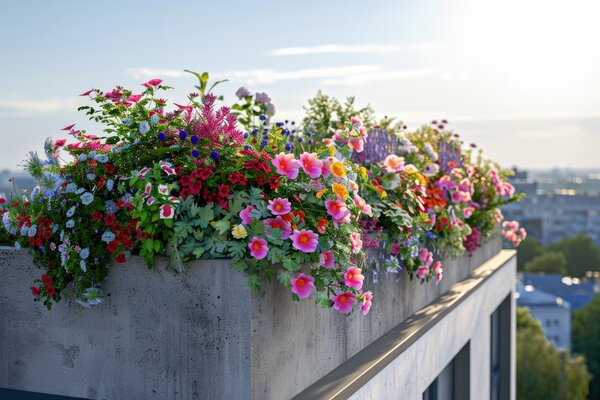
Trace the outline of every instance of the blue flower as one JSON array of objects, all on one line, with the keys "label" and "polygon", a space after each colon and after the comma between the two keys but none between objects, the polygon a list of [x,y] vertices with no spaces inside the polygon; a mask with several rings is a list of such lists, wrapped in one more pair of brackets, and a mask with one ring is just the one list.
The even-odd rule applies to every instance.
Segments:
[{"label": "blue flower", "polygon": [[88,258],[90,253],[90,252],[89,248],[82,248],[80,252],[80,258],[84,260]]},{"label": "blue flower", "polygon": [[191,140],[192,145],[196,145],[198,143],[199,139],[200,138],[196,135],[194,135],[192,136],[190,142]]},{"label": "blue flower", "polygon": [[150,131],[150,126],[148,122],[149,121],[142,121],[139,126],[139,132],[143,134],[144,134]]},{"label": "blue flower", "polygon": [[92,151],[88,153],[88,158],[91,159],[95,159],[96,155],[96,152],[94,151]]},{"label": "blue flower", "polygon": [[179,136],[181,141],[185,141],[187,137],[187,132],[184,130],[180,130],[179,132]]},{"label": "blue flower", "polygon": [[287,143],[286,143],[285,147],[286,151],[290,152],[292,151],[294,147],[293,143],[289,142]]},{"label": "blue flower", "polygon": [[107,200],[104,204],[106,208],[106,213],[112,215],[116,213],[118,211],[116,206],[115,202],[111,200]]},{"label": "blue flower", "polygon": [[65,191],[67,193],[72,193],[76,191],[77,190],[77,186],[73,183],[70,183],[66,186]]},{"label": "blue flower", "polygon": [[80,197],[81,200],[84,205],[88,205],[92,203],[94,199],[94,198],[93,194],[87,192],[83,194]]},{"label": "blue flower", "polygon": [[104,154],[100,154],[96,157],[96,161],[98,161],[100,163],[105,163],[109,161],[108,155]]},{"label": "blue flower", "polygon": [[23,225],[20,230],[20,235],[22,236],[26,236],[28,235],[29,227],[27,225]]},{"label": "blue flower", "polygon": [[87,160],[87,156],[84,154],[82,154],[78,156],[77,159],[80,162],[85,162]]},{"label": "blue flower", "polygon": [[199,157],[200,153],[197,149],[194,149],[191,153],[192,157],[196,158]]},{"label": "blue flower", "polygon": [[95,180],[96,176],[96,175],[92,173],[89,173],[86,175],[89,180]]},{"label": "blue flower", "polygon": [[85,192],[85,189],[84,188],[80,188],[76,190],[75,193],[75,194],[80,195]]},{"label": "blue flower", "polygon": [[115,235],[115,234],[110,231],[105,231],[107,232],[104,232],[101,238],[101,240],[107,243],[108,243],[114,240],[116,236]]},{"label": "blue flower", "polygon": [[57,224],[55,224],[52,229],[52,233],[54,234],[58,231],[59,227],[59,225]]},{"label": "blue flower", "polygon": [[80,267],[83,272],[87,272],[87,269],[86,264],[84,260],[80,260]]},{"label": "blue flower", "polygon": [[157,135],[158,140],[163,141],[163,142],[166,141],[166,134],[162,132]]},{"label": "blue flower", "polygon": [[67,212],[66,214],[67,218],[71,218],[74,214],[76,209],[76,206],[72,206]]},{"label": "blue flower", "polygon": [[75,223],[74,220],[70,219],[65,223],[65,226],[68,228],[74,228]]},{"label": "blue flower", "polygon": [[219,153],[216,151],[212,151],[210,154],[210,158],[216,161],[219,159]]},{"label": "blue flower", "polygon": [[21,248],[21,244],[19,242],[15,241],[14,246],[16,250],[20,250]]},{"label": "blue flower", "polygon": [[131,118],[124,118],[121,121],[125,126],[129,126],[133,122]]},{"label": "blue flower", "polygon": [[39,186],[37,186],[32,190],[31,195],[31,200],[33,200],[39,195],[40,191],[41,190]]},{"label": "blue flower", "polygon": [[114,182],[113,179],[108,179],[110,180],[107,180],[106,184],[106,188],[110,191],[112,191],[114,186]]},{"label": "blue flower", "polygon": [[30,227],[29,228],[27,233],[28,237],[34,237],[36,235],[37,231],[37,225],[34,224]]},{"label": "blue flower", "polygon": [[159,120],[158,116],[156,115],[154,115],[150,117],[150,124],[158,124]]}]

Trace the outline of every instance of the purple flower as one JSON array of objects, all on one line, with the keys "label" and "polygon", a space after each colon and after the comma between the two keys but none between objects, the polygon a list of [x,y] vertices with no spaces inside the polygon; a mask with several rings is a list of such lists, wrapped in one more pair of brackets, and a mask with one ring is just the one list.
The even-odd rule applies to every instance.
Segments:
[{"label": "purple flower", "polygon": [[192,156],[192,157],[196,158],[199,157],[200,153],[197,149],[194,149],[191,154]]},{"label": "purple flower", "polygon": [[158,134],[158,138],[159,140],[164,142],[165,140],[166,142],[166,134],[161,132],[161,133]]},{"label": "purple flower", "polygon": [[200,138],[196,135],[195,135],[191,137],[191,141],[192,145],[196,145],[198,143],[199,139]]},{"label": "purple flower", "polygon": [[210,158],[216,161],[219,159],[219,153],[216,151],[212,151],[210,154]]},{"label": "purple flower", "polygon": [[184,130],[180,130],[179,132],[179,136],[181,141],[185,141],[187,137],[187,132]]}]

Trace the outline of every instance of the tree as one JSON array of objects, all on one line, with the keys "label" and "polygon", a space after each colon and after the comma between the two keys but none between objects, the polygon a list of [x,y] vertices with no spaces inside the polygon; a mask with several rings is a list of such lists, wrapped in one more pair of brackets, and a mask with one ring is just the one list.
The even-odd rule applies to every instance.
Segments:
[{"label": "tree", "polygon": [[572,327],[573,333],[572,337],[573,345],[573,350],[585,356],[587,360],[587,365],[594,378],[591,382],[590,387],[590,398],[596,399],[600,398],[600,307],[600,296],[596,296],[592,302],[580,310],[575,312]]},{"label": "tree", "polygon": [[576,277],[583,277],[587,271],[600,271],[600,247],[596,246],[591,238],[586,235],[577,235],[571,238],[564,238],[548,246],[549,250],[563,253],[567,261],[567,271],[569,275]]},{"label": "tree", "polygon": [[545,339],[544,334],[539,322],[532,317],[526,308],[517,308],[517,398],[529,400],[543,400],[556,399],[585,400],[588,393],[588,387],[591,377],[587,369],[584,356],[575,356],[568,358],[568,354],[559,352],[553,344]]},{"label": "tree", "polygon": [[525,265],[524,270],[531,273],[558,273],[564,276],[567,272],[567,258],[560,252],[546,252],[534,258]]},{"label": "tree", "polygon": [[539,241],[532,237],[528,237],[523,241],[521,242],[517,250],[517,271],[524,271],[525,265],[536,257],[542,254],[545,250],[544,246],[539,243]]}]

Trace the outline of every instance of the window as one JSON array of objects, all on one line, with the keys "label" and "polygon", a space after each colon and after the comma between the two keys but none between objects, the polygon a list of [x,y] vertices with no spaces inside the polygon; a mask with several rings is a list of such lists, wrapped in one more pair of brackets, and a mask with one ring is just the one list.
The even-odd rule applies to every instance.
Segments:
[{"label": "window", "polygon": [[467,343],[431,384],[423,394],[423,400],[469,400],[470,392],[470,344]]},{"label": "window", "polygon": [[[491,357],[490,370],[490,400],[510,400],[510,378],[511,373],[510,369],[511,359],[511,317],[512,297],[510,294],[494,312],[491,317],[490,353]],[[546,320],[546,325],[549,326],[550,320]]]}]

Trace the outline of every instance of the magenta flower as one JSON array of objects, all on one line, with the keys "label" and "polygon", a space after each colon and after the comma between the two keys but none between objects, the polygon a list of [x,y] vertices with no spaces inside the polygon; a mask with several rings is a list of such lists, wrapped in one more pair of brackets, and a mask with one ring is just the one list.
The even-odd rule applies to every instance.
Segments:
[{"label": "magenta flower", "polygon": [[251,256],[257,259],[261,259],[265,258],[269,250],[267,245],[267,241],[260,238],[254,237],[248,245],[250,250]]},{"label": "magenta flower", "polygon": [[348,142],[348,146],[353,150],[354,150],[358,153],[362,152],[364,149],[364,141],[362,138],[356,137],[351,137]]},{"label": "magenta flower", "polygon": [[343,219],[348,216],[349,216],[350,212],[347,206],[344,201],[338,199],[334,200],[329,200],[325,201],[325,205],[328,214],[332,216],[335,221],[339,221]]},{"label": "magenta flower", "polygon": [[300,272],[297,277],[291,280],[292,292],[296,294],[299,298],[304,299],[310,296],[315,287],[314,284],[314,279],[312,276],[306,275]]},{"label": "magenta flower", "polygon": [[241,211],[239,215],[242,220],[242,223],[246,225],[250,224],[254,219],[251,216],[250,218],[250,214],[254,209],[253,205],[249,205]]},{"label": "magenta flower", "polygon": [[289,237],[291,238],[293,247],[303,252],[308,253],[314,252],[316,250],[318,243],[318,235],[312,231],[303,229],[295,232]]},{"label": "magenta flower", "polygon": [[349,287],[359,290],[363,287],[364,275],[362,275],[362,269],[354,267],[350,267],[344,274],[344,284]]},{"label": "magenta flower", "polygon": [[458,203],[462,202],[463,197],[460,191],[454,191],[451,195],[451,199],[453,203]]},{"label": "magenta flower", "polygon": [[429,275],[429,269],[427,266],[423,265],[421,265],[420,267],[419,265],[417,272],[417,276],[419,279],[423,279],[427,276]]},{"label": "magenta flower", "polygon": [[442,279],[443,275],[443,271],[442,264],[440,261],[437,261],[433,264],[432,269],[433,271],[436,275],[436,284],[438,284]]},{"label": "magenta flower", "polygon": [[263,221],[264,226],[267,233],[272,229],[280,229],[281,233],[280,239],[288,239],[292,233],[292,229],[290,224],[284,220],[280,215],[275,218],[268,218]]},{"label": "magenta flower", "polygon": [[331,161],[331,157],[324,160],[322,160],[322,166],[321,170],[322,176],[326,178],[330,176],[332,173],[331,169],[330,168]]},{"label": "magenta flower", "polygon": [[425,263],[428,257],[429,253],[429,252],[426,248],[422,248],[419,250],[419,254],[418,256],[420,260],[424,263]]},{"label": "magenta flower", "polygon": [[325,268],[330,269],[334,267],[334,256],[332,250],[328,250],[323,252],[320,255],[320,265],[324,267]]},{"label": "magenta flower", "polygon": [[171,205],[167,204],[163,204],[160,208],[160,219],[172,219],[174,216],[174,209]]},{"label": "magenta flower", "polygon": [[361,251],[363,244],[363,240],[362,242],[361,235],[357,232],[352,232],[349,237],[352,250],[353,253],[358,253]]},{"label": "magenta flower", "polygon": [[367,315],[370,309],[372,304],[373,294],[371,291],[369,291],[363,294],[363,298],[361,306],[361,310],[363,314],[363,315]]},{"label": "magenta flower", "polygon": [[294,154],[286,154],[281,151],[271,162],[276,168],[277,173],[281,175],[286,175],[290,179],[296,179],[299,173],[300,163],[294,159]]},{"label": "magenta flower", "polygon": [[300,157],[300,162],[301,166],[305,173],[309,175],[313,179],[320,177],[322,173],[323,161],[319,160],[316,153],[310,153],[304,152]]},{"label": "magenta flower", "polygon": [[291,204],[288,199],[282,198],[276,198],[272,200],[269,200],[269,204],[267,208],[275,215],[283,215],[287,214],[291,212]]},{"label": "magenta flower", "polygon": [[356,297],[351,291],[345,291],[331,298],[334,303],[334,308],[338,310],[339,312],[344,314],[348,313],[352,310],[353,306],[356,302]]}]

